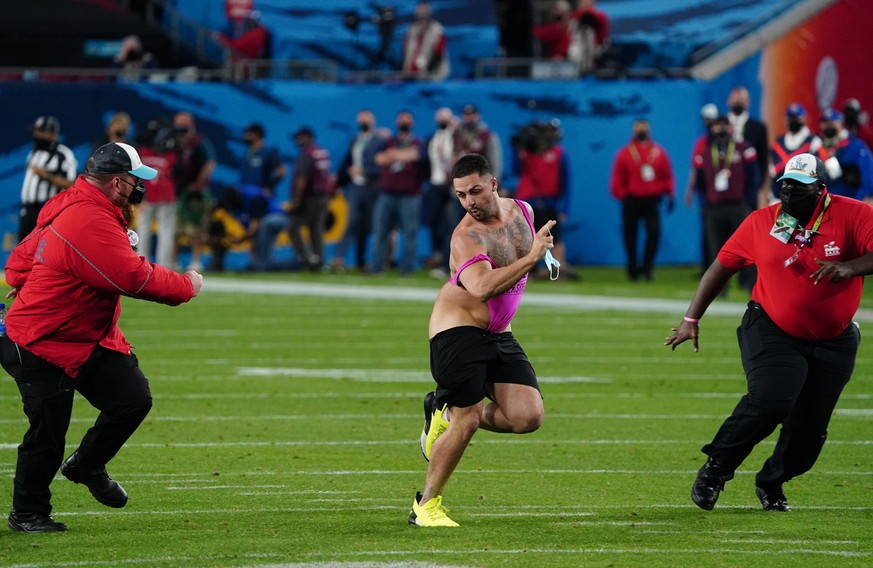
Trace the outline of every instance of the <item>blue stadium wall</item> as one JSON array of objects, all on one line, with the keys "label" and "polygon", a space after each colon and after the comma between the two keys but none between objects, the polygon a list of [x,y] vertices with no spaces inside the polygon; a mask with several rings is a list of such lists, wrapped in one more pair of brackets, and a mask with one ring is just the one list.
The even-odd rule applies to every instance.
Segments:
[{"label": "blue stadium wall", "polygon": [[[692,143],[703,132],[698,112],[703,103],[715,102],[723,107],[729,89],[738,83],[750,87],[754,101],[760,100],[756,77],[759,58],[752,57],[718,81],[707,83],[687,80],[535,82],[523,81],[455,81],[437,84],[338,85],[291,82],[263,82],[240,85],[213,83],[123,83],[103,85],[87,84],[6,83],[0,86],[0,199],[0,231],[3,235],[3,261],[14,243],[23,166],[30,145],[29,126],[37,115],[54,114],[61,121],[63,142],[73,149],[82,168],[95,142],[102,135],[106,118],[114,112],[127,111],[139,125],[156,116],[170,117],[178,110],[190,111],[197,117],[199,130],[213,141],[220,162],[214,177],[214,189],[236,183],[236,167],[244,151],[241,137],[243,128],[254,120],[266,124],[268,141],[277,146],[289,166],[297,154],[289,134],[303,123],[314,128],[319,142],[330,150],[338,164],[355,129],[355,112],[366,107],[375,111],[380,125],[392,127],[397,110],[411,109],[416,117],[415,133],[423,137],[432,132],[434,110],[445,105],[458,111],[465,103],[476,103],[485,121],[502,137],[505,164],[510,164],[510,138],[517,128],[533,120],[560,119],[569,156],[572,194],[571,213],[564,226],[569,261],[581,265],[623,265],[625,258],[620,236],[620,208],[607,191],[614,154],[628,141],[633,120],[643,116],[651,122],[654,138],[668,150],[677,180],[677,199],[674,213],[664,216],[662,241],[657,260],[658,264],[693,264],[700,260],[700,213],[696,202],[690,209],[681,202],[688,176]],[[514,176],[505,175],[502,185],[511,189],[515,183]],[[422,234],[420,252],[427,255],[427,240]]]}]

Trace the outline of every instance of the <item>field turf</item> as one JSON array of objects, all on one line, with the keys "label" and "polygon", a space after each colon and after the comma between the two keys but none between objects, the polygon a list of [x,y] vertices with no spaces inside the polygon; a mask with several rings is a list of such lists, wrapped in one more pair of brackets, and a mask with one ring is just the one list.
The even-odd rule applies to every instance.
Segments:
[{"label": "field turf", "polygon": [[[547,417],[539,432],[522,436],[478,432],[443,496],[458,529],[420,529],[406,525],[413,494],[421,488],[426,464],[419,453],[422,396],[432,387],[428,364],[427,321],[439,282],[422,273],[412,277],[292,274],[207,276],[203,295],[178,308],[125,299],[121,324],[150,380],[155,408],[107,470],[130,494],[129,506],[118,511],[98,505],[84,487],[58,476],[52,486],[55,519],[70,525],[65,534],[20,534],[0,527],[0,566],[135,566],[478,567],[873,566],[873,348],[864,340],[856,369],[832,419],[827,445],[813,471],[785,485],[793,513],[764,513],[754,494],[753,475],[772,450],[776,433],[758,446],[726,488],[713,512],[700,511],[689,499],[690,485],[705,456],[700,452],[746,389],[734,333],[743,309],[743,294],[735,287],[702,321],[699,354],[688,343],[671,352],[662,342],[682,316],[697,282],[694,267],[660,268],[653,283],[628,283],[618,268],[584,268],[582,282],[532,281],[513,328],[540,376]],[[5,374],[0,381],[0,512],[8,511],[17,446],[26,427],[15,383]],[[78,396],[67,441],[69,454],[97,414]],[[873,309],[873,292],[866,293],[862,308]],[[871,322],[868,312],[861,319],[862,335]]]}]

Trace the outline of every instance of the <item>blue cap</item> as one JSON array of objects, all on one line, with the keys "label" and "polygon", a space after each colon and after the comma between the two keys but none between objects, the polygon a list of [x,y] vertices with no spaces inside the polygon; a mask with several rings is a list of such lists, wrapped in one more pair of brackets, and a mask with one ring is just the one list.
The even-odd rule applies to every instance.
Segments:
[{"label": "blue cap", "polygon": [[821,122],[827,122],[834,121],[843,122],[843,115],[838,111],[832,108],[828,108],[823,110],[821,114]]},{"label": "blue cap", "polygon": [[805,108],[800,104],[795,102],[789,105],[786,110],[786,117],[805,117],[807,114]]}]

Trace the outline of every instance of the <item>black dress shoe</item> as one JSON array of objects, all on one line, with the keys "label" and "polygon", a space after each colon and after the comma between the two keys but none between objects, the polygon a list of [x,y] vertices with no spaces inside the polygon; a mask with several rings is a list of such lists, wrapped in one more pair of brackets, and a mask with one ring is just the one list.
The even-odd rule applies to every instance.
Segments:
[{"label": "black dress shoe", "polygon": [[760,500],[765,511],[786,512],[790,512],[791,510],[787,502],[787,499],[780,487],[768,488],[756,485],[756,495]]},{"label": "black dress shoe", "polygon": [[105,467],[85,471],[78,464],[78,453],[74,452],[61,466],[61,473],[68,479],[78,484],[86,485],[91,493],[98,502],[109,507],[118,508],[124,507],[128,500],[128,495],[122,487],[108,476]]},{"label": "black dress shoe", "polygon": [[21,532],[62,532],[67,530],[67,526],[63,523],[54,521],[51,516],[38,513],[17,513],[13,511],[8,518],[8,525],[11,530]]},{"label": "black dress shoe", "polygon": [[724,488],[724,483],[733,478],[733,472],[726,473],[716,459],[710,457],[704,465],[699,471],[691,490],[691,498],[696,505],[701,508],[708,511],[712,510],[721,493]]}]

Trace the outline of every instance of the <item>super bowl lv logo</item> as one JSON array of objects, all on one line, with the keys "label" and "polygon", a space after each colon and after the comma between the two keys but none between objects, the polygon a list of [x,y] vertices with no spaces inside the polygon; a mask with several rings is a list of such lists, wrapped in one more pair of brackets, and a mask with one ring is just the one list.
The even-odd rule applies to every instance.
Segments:
[{"label": "super bowl lv logo", "polygon": [[832,241],[824,245],[824,253],[826,257],[831,257],[840,255],[840,248],[836,245],[834,241]]}]

